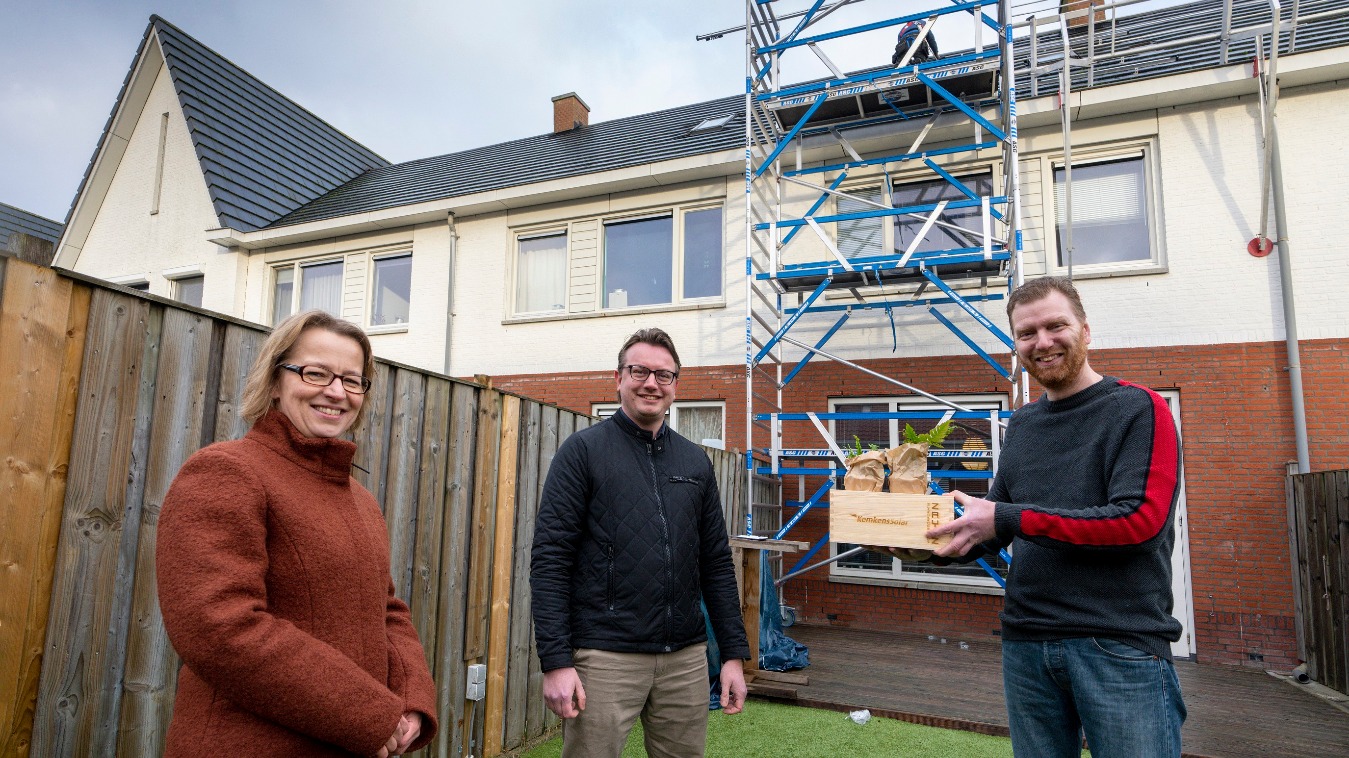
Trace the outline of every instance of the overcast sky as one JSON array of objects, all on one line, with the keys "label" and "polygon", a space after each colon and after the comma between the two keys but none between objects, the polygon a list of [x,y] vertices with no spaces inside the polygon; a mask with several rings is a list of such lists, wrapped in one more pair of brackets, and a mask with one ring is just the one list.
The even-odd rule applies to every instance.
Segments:
[{"label": "overcast sky", "polygon": [[[157,14],[390,161],[402,162],[543,133],[551,129],[551,97],[575,90],[590,107],[593,123],[744,92],[743,33],[700,43],[695,36],[742,24],[744,7],[742,0],[378,0],[158,0],[0,0],[0,201],[59,221],[64,219],[152,13]],[[825,51],[845,71],[888,61],[894,30]],[[940,6],[935,0],[899,0],[836,13],[835,25]],[[969,23],[953,18],[940,35],[944,51],[970,45]],[[799,67],[788,80],[817,75],[823,70]],[[808,6],[806,2],[782,2],[785,11]]]}]

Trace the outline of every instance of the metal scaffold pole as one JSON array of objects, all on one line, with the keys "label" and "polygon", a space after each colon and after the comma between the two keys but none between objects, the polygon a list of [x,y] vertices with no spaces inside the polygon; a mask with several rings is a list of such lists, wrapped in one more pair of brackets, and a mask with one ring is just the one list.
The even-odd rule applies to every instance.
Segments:
[{"label": "metal scaffold pole", "polygon": [[[879,357],[868,335],[887,334],[897,351],[903,322],[906,342],[949,333],[952,355],[970,350],[1009,382],[1009,394],[1021,403],[1026,384],[1011,355],[1012,340],[980,308],[1005,297],[1006,287],[1019,283],[1022,246],[1015,93],[1009,0],[956,0],[941,7],[875,2],[808,2],[803,9],[781,9],[785,2],[745,0],[745,216],[746,476],[752,493],[757,476],[831,476],[843,462],[828,409],[788,409],[787,390],[813,360],[864,376],[883,374],[858,362]],[[963,414],[962,429],[970,437],[968,459],[942,460],[945,466],[966,464],[999,448],[1005,410]],[[848,72],[842,64],[850,46],[866,44],[893,55],[884,65]],[[972,29],[973,48],[939,55],[937,36],[960,24]],[[778,517],[762,524],[751,505],[746,530],[783,537],[780,501]],[[886,411],[894,420],[928,426],[942,421],[943,413]],[[950,403],[894,376],[885,378],[927,402]],[[985,463],[960,470],[968,478],[990,478],[996,466]],[[819,74],[795,80],[802,59]],[[785,447],[819,436],[812,447]],[[801,509],[821,503],[823,489]]]}]

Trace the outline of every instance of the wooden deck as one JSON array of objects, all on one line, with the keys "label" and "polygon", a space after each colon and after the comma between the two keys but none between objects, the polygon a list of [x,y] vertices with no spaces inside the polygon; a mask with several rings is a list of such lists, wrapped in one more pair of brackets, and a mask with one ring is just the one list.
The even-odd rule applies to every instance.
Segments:
[{"label": "wooden deck", "polygon": [[[786,630],[790,636],[810,647],[811,666],[800,673],[809,676],[809,685],[795,687],[796,698],[777,698],[802,705],[840,710],[869,709],[874,715],[937,726],[1006,736],[1007,724],[1001,679],[1000,646],[995,642],[974,642],[856,630],[799,625]],[[1186,756],[1320,758],[1349,755],[1349,715],[1322,699],[1260,671],[1177,662],[1177,670],[1189,713],[1181,735]]]}]

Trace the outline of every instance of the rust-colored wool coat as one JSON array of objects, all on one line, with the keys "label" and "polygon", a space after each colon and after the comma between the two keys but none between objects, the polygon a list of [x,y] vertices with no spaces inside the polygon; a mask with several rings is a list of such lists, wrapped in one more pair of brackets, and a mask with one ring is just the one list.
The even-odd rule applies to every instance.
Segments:
[{"label": "rust-colored wool coat", "polygon": [[404,711],[421,712],[424,726],[412,750],[427,744],[437,730],[435,689],[406,605],[393,594],[386,524],[372,495],[349,476],[355,445],[345,440],[303,437],[282,413],[273,410],[257,422],[243,439],[215,444],[197,452],[183,465],[166,498],[159,523],[156,554],[159,600],[166,630],[182,661],[165,758],[184,756],[373,756],[394,732]]}]

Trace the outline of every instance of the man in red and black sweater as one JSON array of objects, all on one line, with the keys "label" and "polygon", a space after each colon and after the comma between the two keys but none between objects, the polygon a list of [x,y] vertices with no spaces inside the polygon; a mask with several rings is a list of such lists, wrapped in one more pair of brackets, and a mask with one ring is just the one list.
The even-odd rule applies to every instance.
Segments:
[{"label": "man in red and black sweater", "polygon": [[1171,564],[1180,463],[1178,435],[1165,400],[1149,389],[1093,371],[1086,358],[1091,336],[1079,295],[1069,279],[1047,277],[1026,282],[1010,294],[1007,305],[1018,357],[1046,394],[1017,411],[1009,422],[997,473],[986,500],[955,492],[965,514],[928,535],[952,534],[952,541],[936,553],[937,559],[971,560],[1008,544],[1013,545],[1002,619],[1004,684],[1014,751],[1017,756],[1078,756],[1084,734],[1094,756],[1178,756],[1185,712],[1168,645],[1179,638],[1181,625],[1172,617]]}]

